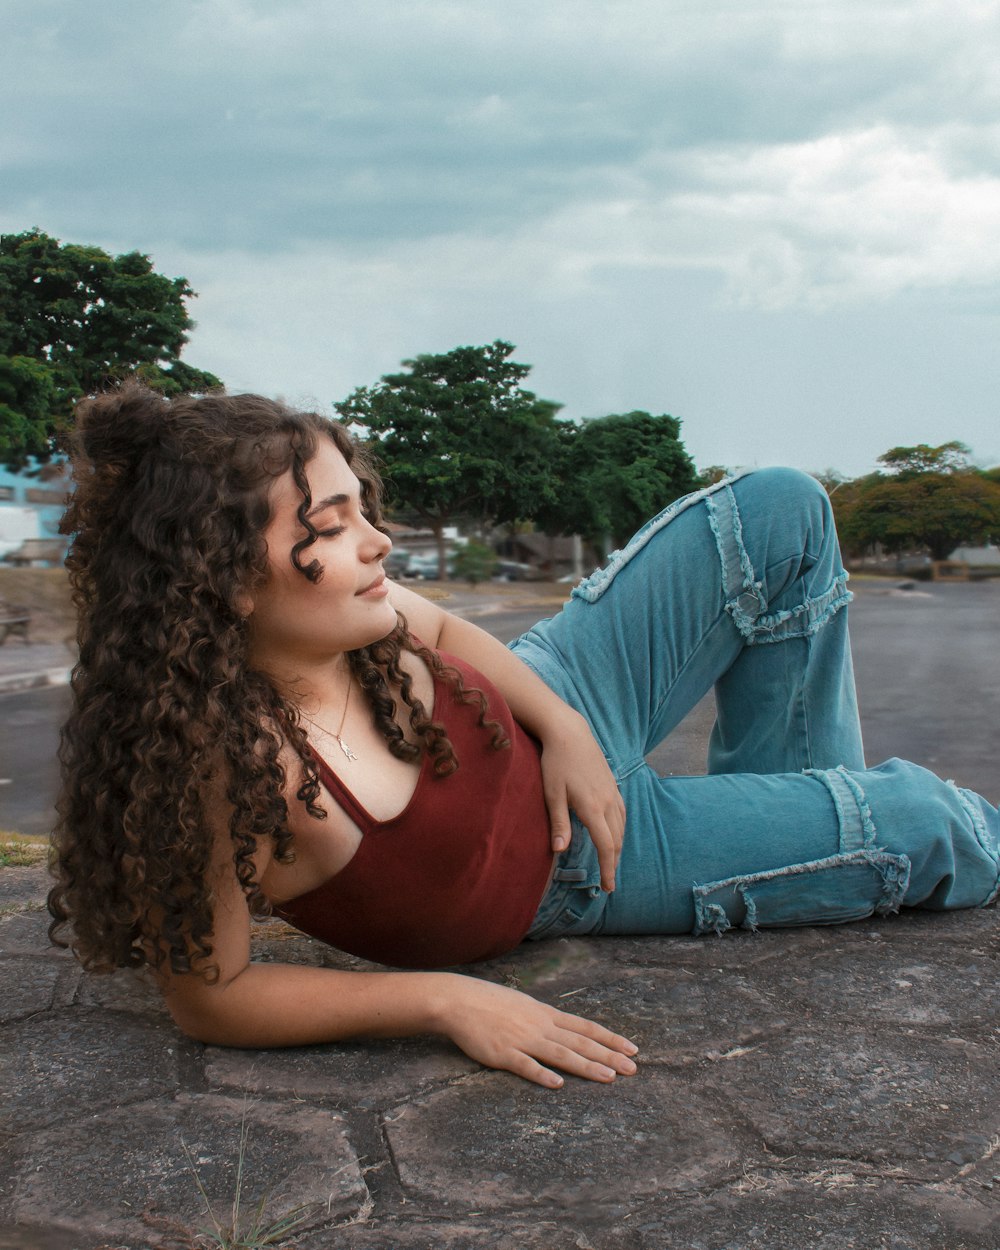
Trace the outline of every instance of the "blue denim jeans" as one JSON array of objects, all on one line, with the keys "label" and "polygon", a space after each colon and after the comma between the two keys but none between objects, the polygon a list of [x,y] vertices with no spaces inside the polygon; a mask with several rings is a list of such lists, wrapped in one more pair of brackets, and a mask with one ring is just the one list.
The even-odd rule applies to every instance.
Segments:
[{"label": "blue denim jeans", "polygon": [[[579,820],[528,936],[537,938],[567,934],[721,932],[729,928],[834,923],[894,911],[904,904],[942,909],[986,905],[997,897],[1000,874],[1000,816],[986,800],[899,759],[865,769],[845,609],[850,599],[827,495],[814,479],[791,469],[767,469],[732,478],[677,501],[650,522],[602,569],[578,586],[562,613],[534,627],[510,646],[557,693],[586,717],[620,787],[628,813],[614,893],[601,892],[596,850]],[[659,778],[643,758],[714,685],[717,711],[705,776]]]}]

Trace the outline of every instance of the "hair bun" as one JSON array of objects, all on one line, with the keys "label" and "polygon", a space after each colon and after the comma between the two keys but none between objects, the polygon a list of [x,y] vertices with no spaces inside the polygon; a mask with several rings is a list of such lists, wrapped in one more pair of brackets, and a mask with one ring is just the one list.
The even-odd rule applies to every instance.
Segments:
[{"label": "hair bun", "polygon": [[128,379],[115,388],[79,402],[76,408],[76,431],[73,442],[75,451],[82,454],[95,468],[125,468],[136,464],[149,449],[160,445],[165,432],[169,406],[164,397],[134,379]]}]

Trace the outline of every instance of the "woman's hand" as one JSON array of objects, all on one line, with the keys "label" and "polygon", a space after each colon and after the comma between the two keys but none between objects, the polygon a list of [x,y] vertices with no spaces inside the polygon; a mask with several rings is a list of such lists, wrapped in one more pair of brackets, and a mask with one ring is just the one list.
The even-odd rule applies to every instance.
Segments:
[{"label": "woman's hand", "polygon": [[558,727],[546,733],[542,739],[541,765],[544,794],[550,820],[552,850],[557,853],[569,847],[571,836],[570,807],[587,829],[596,847],[601,871],[601,888],[609,892],[615,889],[615,874],[624,836],[626,809],[613,775],[584,718],[564,705]]},{"label": "woman's hand", "polygon": [[551,1007],[511,988],[457,974],[448,990],[441,1028],[467,1055],[486,1066],[510,1071],[528,1080],[550,1088],[558,1088],[565,1083],[555,1068],[576,1076],[607,1083],[619,1075],[633,1075],[637,1068],[631,1057],[638,1049],[632,1042],[594,1022]]}]

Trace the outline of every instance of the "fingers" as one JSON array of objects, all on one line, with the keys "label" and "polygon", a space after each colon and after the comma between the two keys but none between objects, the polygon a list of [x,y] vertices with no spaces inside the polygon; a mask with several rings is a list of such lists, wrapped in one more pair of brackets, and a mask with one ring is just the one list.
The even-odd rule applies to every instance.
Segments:
[{"label": "fingers", "polygon": [[564,801],[560,804],[553,800],[548,803],[548,808],[550,820],[551,846],[554,853],[559,853],[563,851],[570,845],[571,837],[571,828],[568,807]]},{"label": "fingers", "polygon": [[633,1076],[637,1070],[635,1062],[627,1055],[616,1049],[610,1048],[572,1029],[561,1029],[555,1035],[540,1042],[533,1052],[534,1057],[524,1056],[526,1061],[520,1074],[550,1088],[556,1088],[564,1082],[551,1069],[555,1068],[574,1076],[602,1083],[612,1083],[619,1076]]},{"label": "fingers", "polygon": [[595,1021],[565,1012],[558,1012],[558,1019],[560,1027],[610,1051],[628,1057],[635,1056],[638,1052],[638,1046],[628,1038],[613,1032]]},{"label": "fingers", "polygon": [[[608,893],[613,892],[615,888],[615,878],[617,866],[618,852],[613,843],[603,839],[594,839],[597,850],[601,876],[601,889]],[[591,830],[592,839],[594,836]]]},{"label": "fingers", "polygon": [[605,813],[600,824],[596,821],[587,825],[596,849],[601,873],[601,888],[607,892],[614,891],[617,866],[624,839],[625,811],[624,804],[619,801],[611,810]]},{"label": "fingers", "polygon": [[637,1070],[636,1063],[624,1056],[610,1051],[607,1057],[611,1061],[606,1063],[597,1058],[591,1059],[580,1054],[571,1046],[553,1043],[546,1047],[539,1047],[539,1059],[527,1054],[520,1054],[509,1065],[509,1070],[515,1074],[547,1088],[556,1089],[564,1085],[564,1078],[552,1068],[557,1068],[574,1076],[602,1083],[613,1083],[618,1075],[633,1076]]},{"label": "fingers", "polygon": [[525,1054],[518,1057],[514,1062],[510,1064],[508,1070],[516,1075],[547,1088],[556,1089],[564,1086],[564,1078],[556,1072],[545,1067],[530,1056]]},{"label": "fingers", "polygon": [[554,1012],[552,1020],[553,1028],[546,1033],[532,1050],[533,1057],[539,1062],[586,1079],[607,1083],[614,1081],[618,1075],[631,1076],[638,1070],[633,1058],[638,1052],[638,1047],[630,1040],[609,1030],[594,1021],[565,1012]]}]

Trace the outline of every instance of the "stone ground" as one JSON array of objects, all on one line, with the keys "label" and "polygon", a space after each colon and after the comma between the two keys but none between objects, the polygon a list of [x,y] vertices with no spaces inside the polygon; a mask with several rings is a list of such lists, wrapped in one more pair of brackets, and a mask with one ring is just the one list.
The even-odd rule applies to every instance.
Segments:
[{"label": "stone ground", "polygon": [[[554,1093],[475,1065],[444,1040],[416,1039],[266,1052],[229,1050],[192,1043],[178,1033],[146,978],[129,973],[92,978],[47,943],[43,865],[0,870],[1,1046],[0,1250],[188,1250],[210,1224],[202,1189],[222,1225],[231,1225],[235,1194],[245,1222],[263,1199],[267,1224],[298,1207],[302,1222],[270,1244],[317,1250],[922,1250],[1000,1250],[1000,952],[997,909],[938,915],[917,912],[848,926],[727,935],[721,938],[567,939],[531,945],[475,970],[627,1032],[642,1047],[640,1075],[608,1087],[573,1080]],[[275,922],[258,926],[255,958],[349,967],[363,966]]]}]

